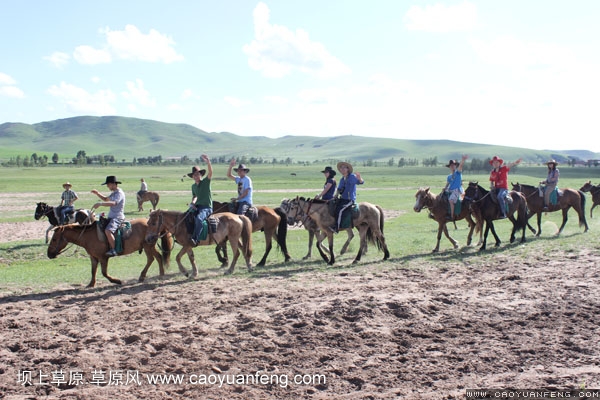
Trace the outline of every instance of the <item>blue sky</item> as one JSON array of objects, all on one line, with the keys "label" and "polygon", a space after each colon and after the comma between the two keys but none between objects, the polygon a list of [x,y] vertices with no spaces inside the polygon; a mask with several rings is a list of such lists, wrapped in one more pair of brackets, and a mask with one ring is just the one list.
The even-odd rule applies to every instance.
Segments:
[{"label": "blue sky", "polygon": [[287,135],[392,137],[407,139],[442,139],[542,149],[588,149],[600,153],[600,2],[596,0],[563,1],[543,0],[463,1],[345,0],[261,1],[147,0],[63,1],[0,0],[2,19],[0,31],[0,122],[33,123],[82,115],[115,115],[190,124],[202,130],[274,137]]}]

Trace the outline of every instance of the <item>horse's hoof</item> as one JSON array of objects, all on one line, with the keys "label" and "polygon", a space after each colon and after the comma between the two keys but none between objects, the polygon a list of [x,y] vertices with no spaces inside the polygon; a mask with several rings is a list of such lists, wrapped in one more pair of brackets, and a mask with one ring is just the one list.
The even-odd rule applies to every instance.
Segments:
[{"label": "horse's hoof", "polygon": [[233,274],[231,273],[233,272],[228,270],[224,272],[224,274],[225,276]]},{"label": "horse's hoof", "polygon": [[435,248],[437,249],[433,249],[432,252],[433,253],[438,253],[439,251],[439,249]]},{"label": "horse's hoof", "polygon": [[146,277],[139,277],[138,282],[140,283],[144,282],[145,278]]}]

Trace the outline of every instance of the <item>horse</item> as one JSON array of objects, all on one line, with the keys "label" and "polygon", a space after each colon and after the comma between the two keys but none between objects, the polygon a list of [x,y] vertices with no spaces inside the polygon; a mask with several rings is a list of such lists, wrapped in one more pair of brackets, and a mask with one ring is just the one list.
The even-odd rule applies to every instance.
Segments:
[{"label": "horse", "polygon": [[[213,214],[209,215],[208,235],[206,239],[198,242],[198,245],[206,245],[215,244],[225,246],[228,239],[233,253],[233,259],[229,268],[224,274],[228,275],[233,273],[241,248],[249,273],[253,270],[251,263],[252,249],[251,235],[252,231],[252,224],[247,217],[226,212]],[[154,242],[162,232],[170,232],[182,247],[176,258],[181,273],[188,277],[188,273],[181,262],[182,255],[187,254],[192,266],[192,277],[196,277],[198,272],[193,251],[194,245],[187,230],[185,220],[187,216],[185,212],[159,210],[151,212],[148,221],[148,230],[146,234],[146,242]],[[214,222],[217,231],[211,233],[210,229]]]},{"label": "horse", "polygon": [[[284,255],[286,262],[290,261],[291,257],[288,252],[287,245],[287,218],[284,212],[278,207],[273,209],[267,206],[254,206],[257,210],[257,216],[255,220],[251,219],[252,225],[252,233],[260,230],[264,232],[266,246],[265,253],[257,265],[259,267],[264,266],[267,258],[272,248],[272,244],[273,238],[277,243],[279,248]],[[224,211],[229,211],[230,202],[219,202],[213,201],[213,213]],[[227,256],[226,247],[222,246],[218,246],[216,250],[219,261],[227,263]],[[219,249],[223,254],[223,259],[219,254]]]},{"label": "horse", "polygon": [[[390,256],[383,232],[384,224],[384,217],[383,210],[379,206],[366,202],[362,202],[358,204],[359,206],[359,214],[352,217],[353,226],[359,230],[360,240],[360,245],[359,250],[353,262],[356,263],[360,260],[367,247],[367,240],[378,245],[378,249],[383,250],[384,254],[383,260],[387,260]],[[295,220],[298,214],[308,217],[315,221],[320,230],[327,236],[328,242],[329,258],[320,246],[316,246],[321,256],[329,265],[333,265],[335,261],[335,257],[333,249],[333,232],[329,229],[335,222],[335,217],[330,214],[328,202],[323,200],[307,199],[301,197],[298,197],[290,202],[290,210],[288,214],[292,216]]]},{"label": "horse", "polygon": [[563,218],[561,226],[556,234],[559,235],[562,231],[568,219],[568,211],[572,206],[579,216],[579,226],[585,226],[585,232],[588,232],[588,225],[585,216],[585,194],[580,190],[567,188],[562,190],[562,194],[558,195],[558,204],[554,205],[551,204],[547,206],[547,210],[544,209],[544,198],[540,194],[539,188],[535,186],[520,184],[517,182],[516,184],[512,183],[513,189],[518,191],[524,194],[527,200],[529,211],[528,219],[537,214],[537,220],[538,230],[535,236],[540,236],[541,232],[541,222],[542,212],[552,212],[562,210],[562,214]]},{"label": "horse", "polygon": [[140,196],[139,194],[137,195],[138,211],[143,211],[143,203],[147,201],[150,201],[154,210],[156,210],[156,207],[159,201],[160,197],[159,193],[152,191],[146,191]]},{"label": "horse", "polygon": [[[94,287],[96,283],[96,273],[99,262],[103,276],[113,283],[122,284],[121,280],[111,277],[107,271],[109,257],[105,253],[109,250],[107,242],[98,239],[97,221],[92,224],[80,226],[74,224],[55,227],[52,238],[48,246],[47,253],[48,258],[53,259],[63,252],[68,243],[83,247],[90,257],[92,278],[87,287]],[[131,225],[131,235],[123,241],[123,252],[119,255],[124,255],[143,250],[146,254],[147,262],[139,278],[140,282],[144,281],[148,268],[156,258],[159,265],[160,276],[164,276],[164,265],[169,266],[170,254],[173,247],[173,241],[170,234],[163,236],[161,243],[162,255],[155,249],[155,243],[149,243],[145,240],[148,226],[146,219],[135,219],[130,221]]]},{"label": "horse", "polygon": [[[470,182],[465,192],[465,197],[471,198],[471,210],[476,217],[478,224],[486,223],[483,241],[483,243],[479,250],[485,250],[488,233],[491,231],[496,241],[495,247],[498,247],[501,242],[495,231],[493,221],[501,218],[499,205],[495,195],[485,189],[476,182]],[[526,242],[525,231],[528,219],[527,210],[527,202],[524,195],[517,191],[510,191],[509,195],[512,201],[506,214],[508,218],[512,223],[513,227],[510,238],[510,243],[515,242],[515,235],[518,229],[522,229],[522,235],[520,243]],[[513,217],[516,212],[518,218]]]},{"label": "horse", "polygon": [[591,181],[587,181],[579,190],[583,192],[590,192],[592,196],[592,200],[593,202],[592,206],[590,210],[590,218],[593,218],[593,213],[592,215],[593,210],[596,206],[600,204],[600,185],[593,185],[592,186]]},{"label": "horse", "polygon": [[[443,232],[456,250],[458,247],[458,242],[450,236],[447,228],[448,218],[447,220],[449,203],[447,199],[442,196],[435,195],[431,192],[429,187],[426,188],[419,188],[415,195],[416,201],[413,210],[418,213],[424,208],[429,210],[429,216],[438,223],[437,241],[436,246],[432,252],[437,253],[439,249],[441,237]],[[465,219],[470,227],[467,239],[467,247],[471,244],[474,229],[476,228],[480,235],[480,239],[479,243],[482,243],[482,236],[483,230],[481,229],[482,223],[477,224],[472,218],[470,207],[470,199],[465,196],[462,205],[460,213],[451,220],[453,221]]]},{"label": "horse", "polygon": [[[45,233],[45,243],[48,243],[48,234],[54,227],[62,225],[60,221],[61,216],[59,211],[59,207],[54,207],[42,202],[38,202],[34,214],[34,219],[39,220],[44,216],[48,218],[50,225]],[[67,223],[69,224],[78,222],[81,225],[90,224],[95,221],[95,215],[92,210],[78,209],[66,215],[69,219]]]},{"label": "horse", "polygon": [[[317,247],[319,247],[326,252],[327,250],[322,243],[327,236],[319,228],[319,227],[315,221],[309,217],[304,216],[300,213],[293,215],[290,214],[291,204],[291,199],[283,199],[280,205],[281,208],[287,216],[288,224],[292,226],[300,224],[307,230],[309,235],[308,246],[308,253],[301,259],[306,260],[312,258],[312,248],[315,236],[317,239]],[[351,241],[354,237],[353,228],[349,227],[350,228],[344,229],[347,233],[348,237],[339,254],[343,255],[347,250]]]}]

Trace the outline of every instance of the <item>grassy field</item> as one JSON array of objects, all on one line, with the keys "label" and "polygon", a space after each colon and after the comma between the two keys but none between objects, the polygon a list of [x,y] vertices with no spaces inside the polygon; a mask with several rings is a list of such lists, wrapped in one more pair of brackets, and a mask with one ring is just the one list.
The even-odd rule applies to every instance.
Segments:
[{"label": "grassy field", "polygon": [[[428,218],[426,212],[416,213],[412,210],[416,189],[429,185],[434,193],[440,193],[448,170],[443,168],[356,167],[367,183],[358,190],[359,200],[377,204],[399,216],[386,220],[385,233],[392,259],[382,263],[382,254],[371,245],[368,253],[358,265],[351,264],[358,248],[358,236],[353,242],[348,253],[338,258],[335,268],[328,268],[315,251],[312,261],[301,261],[307,250],[307,233],[303,229],[289,231],[288,246],[294,262],[284,263],[282,254],[273,249],[264,268],[258,269],[251,275],[257,278],[283,275],[293,278],[300,272],[315,270],[329,270],[333,273],[340,273],[344,270],[407,268],[419,268],[424,265],[450,266],[454,263],[466,263],[482,269],[491,257],[517,257],[525,262],[535,252],[570,254],[575,258],[582,249],[598,246],[600,235],[600,212],[595,219],[588,218],[592,199],[587,196],[586,217],[591,230],[586,234],[579,228],[575,211],[569,211],[569,220],[561,237],[553,236],[562,219],[559,212],[543,216],[542,236],[536,239],[527,231],[528,242],[524,245],[508,244],[511,223],[499,220],[496,227],[503,242],[500,248],[493,249],[493,239],[488,240],[489,251],[479,253],[476,247],[463,247],[466,243],[467,227],[465,221],[458,222],[458,230],[449,229],[462,247],[455,252],[447,239],[442,238],[439,254],[430,254],[434,247],[437,224]],[[128,167],[118,168],[60,167],[29,169],[0,168],[0,194],[13,198],[22,196],[32,206],[17,210],[0,206],[0,223],[32,221],[36,201],[44,201],[54,205],[59,203],[63,182],[70,181],[81,199],[75,205],[81,208],[90,208],[98,199],[89,192],[94,188],[106,193],[106,187],[100,185],[107,175],[116,175],[127,195],[126,217],[130,219],[148,216],[147,210],[139,213],[134,200],[141,176],[147,180],[150,189],[161,193],[159,208],[184,211],[191,198],[190,187],[192,180],[184,175],[191,171],[191,166],[177,167]],[[36,292],[58,287],[77,289],[88,283],[90,278],[90,263],[83,249],[71,247],[56,260],[46,258],[46,246],[41,231],[39,240],[0,243],[0,293]],[[320,171],[325,166],[253,166],[250,173],[255,187],[254,203],[276,207],[282,199],[298,195],[313,196],[319,192],[324,180]],[[202,279],[229,279],[248,274],[239,264],[234,277],[222,278],[212,245],[194,250]],[[130,282],[138,278],[146,257],[135,254],[113,259],[108,263],[111,275]],[[563,167],[561,171],[561,187],[579,188],[587,179],[599,184],[600,176],[596,169],[572,168]],[[215,165],[212,188],[215,200],[225,201],[235,194],[235,184],[225,178],[227,165]],[[545,168],[528,167],[515,170],[508,178],[514,182],[535,184],[546,176]],[[264,251],[264,237],[260,232],[253,235],[255,263]],[[487,174],[465,174],[464,181],[475,180],[487,186]],[[168,279],[185,279],[178,273],[173,256]],[[158,273],[158,265],[153,265],[149,272],[152,284],[161,284],[154,278]],[[336,247],[339,251],[345,234],[336,236]],[[98,286],[110,285],[107,280],[98,275]],[[189,262],[184,257],[184,263],[189,269]]]}]

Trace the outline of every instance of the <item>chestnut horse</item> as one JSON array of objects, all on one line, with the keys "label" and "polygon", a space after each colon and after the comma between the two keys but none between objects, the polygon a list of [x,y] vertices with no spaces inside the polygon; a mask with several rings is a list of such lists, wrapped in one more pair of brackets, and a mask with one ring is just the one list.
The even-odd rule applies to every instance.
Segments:
[{"label": "chestnut horse", "polygon": [[593,218],[593,214],[592,212],[595,207],[600,204],[600,185],[593,185],[592,186],[591,181],[587,181],[579,190],[583,192],[590,192],[592,196],[592,200],[593,202],[592,206],[590,210],[590,218]]},{"label": "chestnut horse", "polygon": [[[251,220],[252,226],[252,233],[260,230],[264,232],[266,246],[265,253],[257,265],[259,267],[264,266],[267,258],[272,248],[272,241],[275,240],[279,248],[284,255],[286,263],[291,259],[287,249],[287,222],[285,213],[278,207],[273,209],[267,206],[254,206],[258,212],[257,220]],[[224,203],[213,201],[213,213],[229,211],[229,203],[225,202]],[[227,256],[226,247],[217,247],[216,251],[219,259],[222,263],[227,261]],[[219,249],[223,254],[223,259],[219,255]]]},{"label": "chestnut horse", "polygon": [[157,192],[151,191],[145,191],[141,196],[137,194],[138,211],[143,211],[143,203],[147,201],[150,201],[153,208],[153,210],[155,210],[160,198],[160,196]]},{"label": "chestnut horse", "polygon": [[558,197],[558,204],[555,205],[549,204],[547,210],[544,210],[544,198],[540,194],[539,188],[536,186],[520,184],[517,181],[517,184],[512,184],[514,190],[518,191],[524,194],[527,200],[529,211],[528,219],[537,214],[537,220],[538,230],[535,236],[540,236],[541,232],[541,222],[542,212],[552,212],[562,210],[563,221],[557,233],[558,236],[562,231],[568,219],[568,210],[572,207],[577,213],[579,217],[579,226],[585,226],[585,232],[588,232],[588,225],[585,216],[585,194],[579,190],[566,188],[562,189],[562,193]]},{"label": "chestnut horse", "polygon": [[[94,287],[96,282],[96,273],[99,262],[103,276],[113,283],[122,284],[121,280],[111,277],[107,271],[109,257],[105,253],[109,250],[107,242],[99,240],[97,229],[98,221],[92,224],[82,226],[74,224],[56,227],[51,240],[48,246],[47,253],[48,258],[53,259],[63,252],[67,244],[71,243],[84,248],[90,257],[92,278],[87,287]],[[164,276],[164,264],[168,267],[170,255],[173,245],[171,235],[164,235],[161,242],[162,256],[156,249],[154,243],[147,243],[145,239],[148,227],[146,219],[135,219],[130,221],[131,225],[131,235],[123,241],[123,252],[119,255],[124,255],[143,250],[146,254],[147,262],[139,278],[140,282],[144,281],[148,268],[156,258],[159,265],[160,276]]]},{"label": "chestnut horse", "polygon": [[[378,245],[378,249],[383,249],[384,255],[383,260],[387,260],[390,254],[386,244],[383,232],[384,224],[384,217],[383,210],[379,206],[366,202],[362,202],[358,204],[359,206],[359,214],[355,216],[353,214],[352,222],[355,228],[359,229],[360,241],[360,247],[353,263],[360,261],[362,254],[366,252],[367,244],[367,240]],[[335,223],[335,218],[329,213],[329,206],[327,202],[322,200],[308,199],[302,197],[298,197],[290,201],[290,210],[288,213],[294,220],[298,214],[309,217],[314,221],[322,232],[327,235],[328,243],[329,257],[320,246],[316,246],[322,257],[329,265],[333,265],[335,261],[335,257],[333,249],[333,232],[328,228]]]},{"label": "chestnut horse", "polygon": [[[421,188],[415,193],[416,201],[413,210],[418,213],[424,208],[429,210],[429,216],[438,223],[437,241],[436,246],[433,250],[434,253],[439,251],[441,237],[443,233],[453,245],[454,249],[458,249],[458,242],[450,236],[447,228],[448,218],[447,220],[449,203],[447,199],[431,193],[430,188]],[[461,205],[461,212],[454,216],[453,221],[465,219],[469,226],[469,231],[467,239],[467,246],[471,244],[474,229],[476,228],[480,235],[480,239],[479,243],[482,243],[482,223],[476,224],[471,215],[470,204],[470,199],[466,196]]]},{"label": "chestnut horse", "polygon": [[[252,242],[251,238],[252,224],[248,218],[227,212],[213,214],[208,217],[209,222],[207,239],[198,242],[198,245],[206,245],[215,244],[225,246],[228,239],[233,253],[233,259],[229,268],[224,274],[233,273],[241,248],[248,270],[252,271],[251,259],[252,253]],[[151,242],[156,241],[161,232],[170,232],[182,247],[176,258],[180,271],[186,276],[190,276],[180,261],[186,252],[192,266],[192,277],[196,277],[198,272],[193,251],[194,245],[191,240],[191,236],[187,231],[185,220],[187,212],[159,210],[151,212],[148,221],[148,230],[146,236],[146,241]],[[210,221],[216,225],[216,232],[210,232]]]},{"label": "chestnut horse", "polygon": [[[485,250],[487,238],[490,229],[496,241],[495,247],[498,247],[501,242],[495,231],[493,221],[501,218],[498,202],[493,193],[483,188],[476,182],[470,182],[465,192],[465,197],[471,198],[471,211],[475,216],[478,224],[486,223],[483,241],[483,243],[479,250]],[[510,191],[509,194],[512,200],[506,213],[508,219],[512,222],[513,226],[510,238],[510,243],[515,242],[515,234],[518,229],[522,229],[521,243],[526,242],[525,233],[528,219],[527,208],[527,202],[524,195],[517,191]],[[513,216],[517,212],[517,219]]]}]

